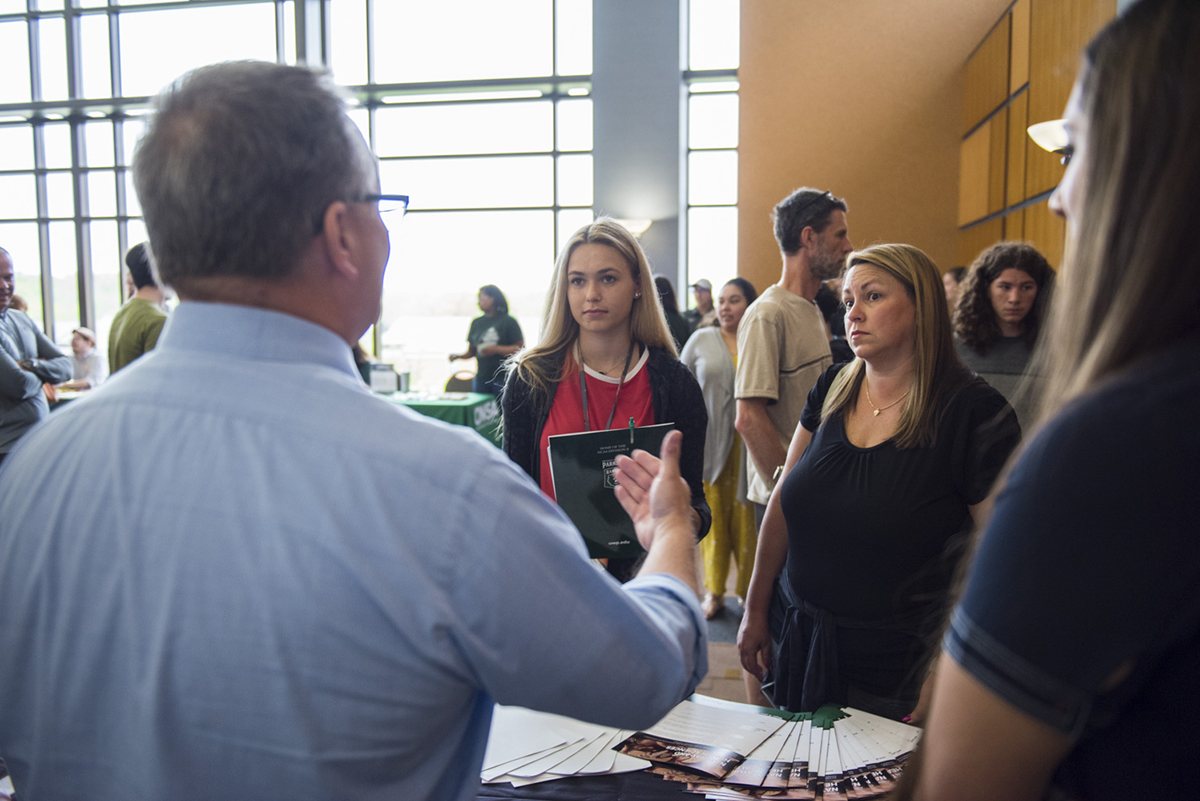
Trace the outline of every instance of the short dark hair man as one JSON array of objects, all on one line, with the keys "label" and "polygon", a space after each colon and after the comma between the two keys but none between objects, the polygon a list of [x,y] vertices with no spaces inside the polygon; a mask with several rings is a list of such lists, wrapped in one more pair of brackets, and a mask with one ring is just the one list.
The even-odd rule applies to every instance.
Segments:
[{"label": "short dark hair man", "polygon": [[110,372],[115,373],[155,347],[168,315],[162,308],[164,295],[155,278],[151,262],[151,255],[147,243],[141,243],[131,248],[125,259],[128,270],[128,276],[133,286],[132,296],[117,313],[112,322],[108,347]]},{"label": "short dark hair man", "polygon": [[831,194],[806,187],[796,190],[774,208],[774,231],[781,252],[782,270],[780,281],[763,292],[747,310],[739,326],[735,394],[737,409],[736,427],[746,443],[751,458],[748,465],[748,498],[755,503],[760,522],[808,395],[820,374],[831,364],[829,341],[820,312],[814,301],[822,281],[839,276],[846,255],[853,250],[848,234],[846,201]]},{"label": "short dark hair man", "polygon": [[4,460],[17,441],[35,424],[48,414],[49,408],[43,389],[43,383],[57,384],[71,379],[72,359],[64,354],[43,334],[26,314],[10,306],[14,293],[15,279],[13,261],[8,251],[0,247],[0,461]]},{"label": "short dark hair man", "polygon": [[[649,726],[689,693],[706,671],[704,624],[697,600],[688,491],[677,470],[678,435],[667,440],[663,472],[637,492],[623,475],[621,492],[648,552],[642,575],[620,588],[587,561],[579,534],[526,476],[474,433],[419,416],[373,396],[358,377],[350,347],[377,318],[390,246],[375,161],[332,85],[309,69],[243,61],[202,68],[167,89],[134,159],[134,178],[162,278],[181,298],[153,356],[50,420],[0,475],[0,748],[23,798],[474,798],[494,700],[632,728]],[[92,491],[61,488],[70,475],[89,475]]]}]

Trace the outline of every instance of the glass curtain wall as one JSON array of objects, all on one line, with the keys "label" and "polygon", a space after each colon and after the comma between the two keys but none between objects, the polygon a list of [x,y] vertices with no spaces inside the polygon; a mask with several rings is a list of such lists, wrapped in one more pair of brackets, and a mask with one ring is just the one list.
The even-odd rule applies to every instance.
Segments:
[{"label": "glass curtain wall", "polygon": [[[449,364],[447,355],[463,351],[479,285],[496,284],[504,291],[529,343],[536,339],[544,296],[559,243],[592,217],[592,0],[459,0],[440,4],[413,0],[0,0],[0,205],[0,245],[12,252],[19,293],[53,339],[65,345],[81,322],[96,329],[103,352],[111,319],[123,300],[123,253],[146,236],[128,168],[154,92],[186,70],[215,61],[248,58],[296,63],[298,34],[316,32],[329,68],[355,99],[352,114],[380,158],[383,191],[410,194],[410,212],[395,232],[380,325],[363,339],[368,351],[413,373],[413,386],[436,391],[462,362]],[[738,1],[685,0],[688,12],[687,101],[686,274],[689,283],[705,276],[718,285],[736,273]]]},{"label": "glass curtain wall", "polygon": [[363,339],[368,351],[413,373],[416,385],[436,390],[453,371],[447,354],[463,350],[478,287],[491,282],[503,288],[530,341],[536,337],[541,304],[559,238],[592,218],[591,0],[461,0],[445,3],[390,0],[0,0],[0,190],[0,244],[12,253],[20,294],[53,339],[64,345],[81,322],[96,329],[103,352],[112,317],[123,301],[122,254],[146,237],[130,177],[129,164],[153,94],[187,69],[218,61],[244,58],[296,63],[298,35],[323,43],[324,57],[338,83],[348,86],[358,108],[351,113],[380,156],[383,191],[410,194],[412,209],[394,238],[380,327]]},{"label": "glass curtain wall", "polygon": [[[710,279],[714,288],[714,303],[723,283],[737,275],[738,66],[739,58],[740,3],[736,0],[688,0],[687,67],[685,74],[687,113],[686,226],[686,277],[689,285],[702,278]],[[695,306],[694,300],[688,291],[688,307]]]},{"label": "glass curtain wall", "polygon": [[294,36],[286,36],[293,2],[277,0],[196,4],[192,2],[108,3],[104,0],[0,0],[0,135],[0,245],[11,252],[19,295],[27,302],[30,314],[58,343],[68,343],[72,328],[84,323],[96,329],[103,351],[110,321],[122,302],[121,264],[127,247],[146,239],[130,178],[129,163],[151,94],[185,70],[210,62],[236,58],[294,61]]},{"label": "glass curtain wall", "polygon": [[331,0],[332,70],[358,96],[363,107],[353,114],[380,159],[382,191],[411,195],[409,211],[392,240],[393,250],[385,283],[379,331],[365,347],[412,376],[413,387],[438,391],[455,370],[475,371],[472,362],[449,363],[448,354],[464,352],[470,320],[480,314],[476,302],[478,288],[489,283],[501,288],[529,343],[537,340],[542,306],[559,242],[592,218],[592,5],[590,0],[523,0],[438,3],[371,0]]}]

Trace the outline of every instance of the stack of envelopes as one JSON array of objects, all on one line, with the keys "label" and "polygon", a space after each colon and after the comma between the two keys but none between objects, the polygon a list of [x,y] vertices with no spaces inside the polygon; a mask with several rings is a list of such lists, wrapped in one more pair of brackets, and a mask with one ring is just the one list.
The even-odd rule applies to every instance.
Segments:
[{"label": "stack of envelopes", "polygon": [[651,766],[650,762],[621,754],[613,749],[630,736],[631,731],[605,727],[551,714],[516,707],[497,705],[494,711],[488,743],[485,753],[481,774],[484,783],[508,782],[517,787],[578,775],[600,775],[640,770]]},{"label": "stack of envelopes", "polygon": [[685,783],[689,790],[716,799],[767,797],[777,799],[844,799],[880,797],[890,791],[920,736],[921,729],[855,709],[826,706],[812,713],[792,713],[694,695],[646,731],[624,732],[513,707],[497,707],[483,769],[483,781],[508,781],[517,786],[569,776],[623,772],[648,767],[663,778]]}]

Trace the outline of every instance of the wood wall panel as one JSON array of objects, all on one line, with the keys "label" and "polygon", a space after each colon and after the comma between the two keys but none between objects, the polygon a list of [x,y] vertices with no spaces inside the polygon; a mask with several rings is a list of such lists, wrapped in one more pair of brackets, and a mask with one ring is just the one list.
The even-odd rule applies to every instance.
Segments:
[{"label": "wood wall panel", "polygon": [[962,226],[988,215],[991,139],[992,127],[986,124],[962,142],[960,158],[960,184],[958,225]]},{"label": "wood wall panel", "polygon": [[1025,212],[1024,208],[1009,214],[1004,217],[1004,235],[1006,240],[1020,240],[1024,239]]},{"label": "wood wall panel", "polygon": [[[761,288],[779,280],[780,254],[772,233],[771,210],[775,204],[798,186],[829,188],[849,201],[850,237],[855,245],[902,241],[921,248],[939,265],[954,265],[960,243],[957,221],[965,63],[1010,6],[1012,0],[871,0],[867,2],[800,2],[796,0],[740,0],[740,110],[739,114],[737,272]],[[855,109],[871,109],[871,124],[830,124],[830,116],[812,109],[846,113]],[[854,55],[847,58],[846,33],[853,30]],[[797,69],[797,53],[804,53],[805,68]]]},{"label": "wood wall panel", "polygon": [[[1083,51],[1087,43],[1116,13],[1116,0],[1030,0],[1030,49],[1028,117],[1030,124],[1060,118],[1076,76]],[[1053,188],[1061,179],[1063,171],[1059,157],[1031,146],[1027,151],[1026,168],[1026,194],[1030,197]]]},{"label": "wood wall panel", "polygon": [[1010,21],[1007,13],[967,61],[963,113],[962,133],[966,134],[1006,100],[1008,96]]},{"label": "wood wall panel", "polygon": [[1024,92],[1011,100],[1008,110],[1008,124],[1007,173],[1006,182],[1005,207],[1011,207],[1026,199],[1025,186],[1025,169],[1027,148],[1034,145],[1030,142],[1026,132],[1028,125],[1028,93]]},{"label": "wood wall panel", "polygon": [[1005,107],[989,121],[990,133],[989,137],[988,176],[988,190],[987,213],[991,214],[1001,211],[1005,208],[1006,166],[1008,123],[1009,108]]},{"label": "wood wall panel", "polygon": [[1030,20],[1031,0],[1017,0],[1011,10],[1011,28],[1009,94],[1015,94],[1029,79],[1030,37]]},{"label": "wood wall panel", "polygon": [[1025,208],[1024,233],[1023,238],[1035,246],[1056,270],[1061,267],[1065,243],[1065,223],[1049,209],[1048,200]]},{"label": "wood wall panel", "polygon": [[995,219],[960,231],[959,238],[959,264],[969,266],[982,251],[996,242],[1004,239],[1004,217]]}]

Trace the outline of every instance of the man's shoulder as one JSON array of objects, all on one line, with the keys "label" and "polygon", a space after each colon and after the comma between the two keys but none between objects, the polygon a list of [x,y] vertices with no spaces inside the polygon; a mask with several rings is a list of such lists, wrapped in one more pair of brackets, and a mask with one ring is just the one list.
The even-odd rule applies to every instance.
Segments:
[{"label": "man's shoulder", "polygon": [[784,288],[776,284],[769,287],[748,307],[744,317],[766,317],[773,318],[800,313],[816,308],[814,304]]},{"label": "man's shoulder", "polygon": [[129,305],[132,307],[132,313],[152,321],[165,320],[168,316],[167,312],[158,305],[148,300],[140,298],[132,298]]},{"label": "man's shoulder", "polygon": [[29,333],[36,335],[41,333],[35,321],[26,313],[19,310],[9,308],[6,313],[13,325],[17,328]]},{"label": "man's shoulder", "polygon": [[127,322],[140,323],[150,323],[167,319],[167,313],[153,303],[144,299],[133,297],[120,307],[114,316],[111,330],[115,331],[119,324]]}]

